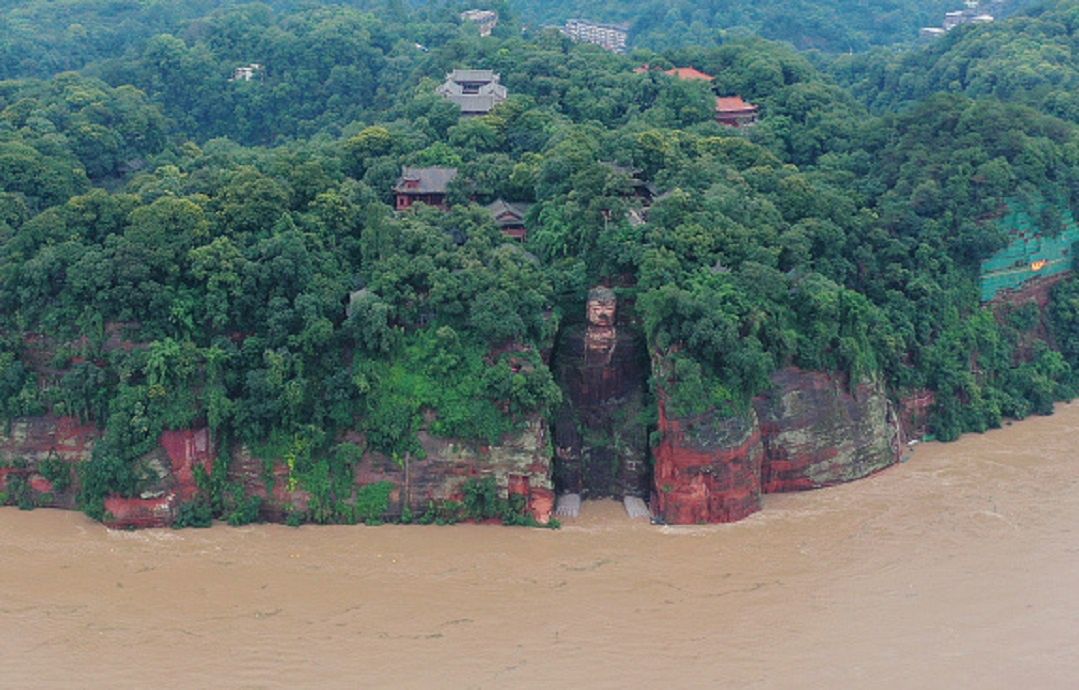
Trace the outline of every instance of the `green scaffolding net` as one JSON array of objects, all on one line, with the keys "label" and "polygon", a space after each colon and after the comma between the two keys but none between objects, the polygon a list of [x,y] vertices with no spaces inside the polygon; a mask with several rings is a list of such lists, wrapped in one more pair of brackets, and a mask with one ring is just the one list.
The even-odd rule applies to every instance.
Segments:
[{"label": "green scaffolding net", "polygon": [[1073,245],[1079,241],[1079,229],[1070,211],[1062,210],[1063,229],[1058,236],[1042,236],[1038,221],[1020,204],[1009,204],[1009,211],[998,222],[1009,235],[1009,245],[983,262],[981,268],[981,298],[984,303],[990,301],[1003,291],[1018,289],[1032,279],[1056,275],[1071,269],[1073,261]]}]

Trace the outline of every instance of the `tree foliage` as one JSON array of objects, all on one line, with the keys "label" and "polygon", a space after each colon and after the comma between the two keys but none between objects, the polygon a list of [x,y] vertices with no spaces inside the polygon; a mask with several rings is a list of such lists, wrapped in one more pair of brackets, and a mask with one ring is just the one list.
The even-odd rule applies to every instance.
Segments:
[{"label": "tree foliage", "polygon": [[[743,409],[785,365],[836,372],[853,385],[876,377],[896,395],[927,387],[937,394],[933,425],[942,438],[1049,409],[1053,400],[1070,394],[1079,357],[1074,284],[1058,287],[1048,319],[1018,312],[1002,319],[979,304],[979,265],[1007,242],[998,220],[1009,204],[1040,209],[1040,233],[1056,236],[1079,209],[1079,137],[1066,101],[1072,59],[1060,51],[1058,76],[1026,80],[1027,52],[997,51],[991,81],[972,41],[1030,40],[1031,31],[1071,41],[1074,11],[1065,2],[989,29],[959,30],[943,42],[895,57],[833,60],[832,75],[849,70],[850,92],[792,48],[755,37],[669,42],[647,26],[720,26],[709,7],[638,8],[637,35],[665,51],[623,57],[543,32],[523,35],[511,12],[493,37],[481,38],[449,6],[427,5],[393,14],[359,2],[349,7],[280,3],[171,10],[150,2],[153,32],[101,39],[76,52],[46,21],[44,51],[0,63],[16,79],[0,83],[0,416],[62,413],[99,424],[105,432],[82,476],[84,505],[99,514],[106,493],[137,494],[150,479],[144,457],[162,430],[202,424],[233,442],[276,445],[314,496],[315,519],[369,519],[383,489],[354,497],[344,484],[354,460],[338,443],[347,431],[361,431],[369,448],[402,459],[422,452],[421,432],[492,443],[559,402],[546,356],[565,315],[579,314],[589,285],[617,283],[634,306],[656,359],[655,381],[681,413]],[[463,66],[496,70],[512,95],[485,116],[467,118],[433,91],[447,70]],[[405,165],[453,165],[459,172],[449,191],[450,209],[393,210],[393,185]],[[713,121],[714,96],[737,93],[761,107],[759,124],[730,130]],[[528,205],[525,243],[504,237],[483,205],[500,198]],[[92,14],[93,2],[1,5],[3,22],[50,16],[53,4]],[[736,5],[730,25],[770,25],[778,4]],[[248,521],[259,509],[239,498],[219,499],[212,513]],[[683,83],[663,70],[686,65],[717,75],[713,83]],[[825,41],[878,41],[855,21]],[[252,81],[229,81],[236,66],[262,64]],[[120,23],[144,10],[108,3]],[[827,11],[786,6],[783,12],[828,17]],[[956,89],[935,72],[967,75]],[[22,33],[3,37],[9,57]],[[660,70],[637,71],[643,57]]]}]

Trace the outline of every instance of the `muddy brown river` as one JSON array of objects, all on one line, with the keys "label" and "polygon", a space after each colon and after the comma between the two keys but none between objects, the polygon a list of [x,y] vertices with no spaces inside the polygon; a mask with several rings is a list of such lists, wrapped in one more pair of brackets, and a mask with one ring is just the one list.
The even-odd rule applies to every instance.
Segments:
[{"label": "muddy brown river", "polygon": [[557,531],[478,526],[432,527],[217,527],[211,530],[110,532],[76,512],[0,510],[0,687],[160,687],[713,688],[1079,688],[1079,407],[1078,403],[1060,406],[1057,413],[949,444],[920,445],[910,461],[861,482],[809,493],[767,497],[764,511],[735,525],[680,528],[655,527],[627,520],[619,503],[586,503],[581,517]]}]

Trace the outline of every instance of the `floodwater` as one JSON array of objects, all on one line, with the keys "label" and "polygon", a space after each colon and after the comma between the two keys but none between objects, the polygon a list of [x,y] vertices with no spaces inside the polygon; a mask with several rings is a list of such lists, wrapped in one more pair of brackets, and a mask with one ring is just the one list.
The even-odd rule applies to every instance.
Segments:
[{"label": "floodwater", "polygon": [[948,445],[922,444],[909,462],[855,484],[809,493],[769,497],[762,512],[737,525],[663,528],[628,521],[618,503],[586,503],[582,517],[558,531],[491,527],[221,527],[198,531],[110,532],[73,512],[0,510],[0,687],[160,687],[715,688],[1079,688],[1079,404],[1061,406],[1054,417],[1038,418]]}]

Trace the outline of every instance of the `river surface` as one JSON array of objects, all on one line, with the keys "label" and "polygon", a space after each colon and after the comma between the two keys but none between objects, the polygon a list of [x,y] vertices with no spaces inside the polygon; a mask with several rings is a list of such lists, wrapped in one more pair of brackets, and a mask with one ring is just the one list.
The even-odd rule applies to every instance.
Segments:
[{"label": "river surface", "polygon": [[210,530],[110,532],[77,513],[0,509],[0,687],[149,687],[718,688],[1076,688],[1079,676],[1079,403],[1060,406],[1057,413],[947,445],[922,444],[908,462],[855,484],[807,493],[767,497],[763,512],[735,525],[671,528],[631,522],[614,502],[586,503],[581,517],[558,531],[478,526],[432,527],[216,527]]}]

